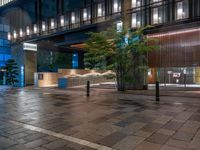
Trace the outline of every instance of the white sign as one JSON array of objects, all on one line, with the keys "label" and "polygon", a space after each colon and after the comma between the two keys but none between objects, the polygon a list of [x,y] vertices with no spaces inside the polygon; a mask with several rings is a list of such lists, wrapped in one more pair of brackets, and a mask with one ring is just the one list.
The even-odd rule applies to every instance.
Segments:
[{"label": "white sign", "polygon": [[181,77],[181,73],[173,73],[173,77],[176,78],[180,78]]},{"label": "white sign", "polygon": [[29,51],[37,51],[37,44],[25,43],[23,43],[23,48],[26,52],[26,50]]}]

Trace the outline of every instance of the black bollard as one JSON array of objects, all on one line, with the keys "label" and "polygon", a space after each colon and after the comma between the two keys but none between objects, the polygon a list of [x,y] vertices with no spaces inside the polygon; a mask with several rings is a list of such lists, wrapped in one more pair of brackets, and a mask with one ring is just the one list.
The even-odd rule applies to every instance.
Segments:
[{"label": "black bollard", "polygon": [[156,100],[157,102],[160,101],[159,86],[159,82],[157,80],[156,83]]},{"label": "black bollard", "polygon": [[90,95],[90,81],[87,81],[87,97],[91,96]]}]

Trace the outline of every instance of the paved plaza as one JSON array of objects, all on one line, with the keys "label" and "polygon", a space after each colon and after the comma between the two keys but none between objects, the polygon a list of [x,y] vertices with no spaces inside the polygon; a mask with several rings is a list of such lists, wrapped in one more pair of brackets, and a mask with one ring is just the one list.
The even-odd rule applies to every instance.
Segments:
[{"label": "paved plaza", "polygon": [[0,89],[0,150],[78,150],[166,150],[200,150],[200,90],[183,91],[173,91],[163,90],[161,100],[158,104],[154,100],[154,90],[146,91],[129,91],[125,93],[119,93],[112,89],[105,90],[96,88],[92,89],[90,98],[85,96],[85,89],[81,88],[76,88],[67,90],[49,89],[38,89],[30,87],[23,89],[13,89],[2,87]]}]

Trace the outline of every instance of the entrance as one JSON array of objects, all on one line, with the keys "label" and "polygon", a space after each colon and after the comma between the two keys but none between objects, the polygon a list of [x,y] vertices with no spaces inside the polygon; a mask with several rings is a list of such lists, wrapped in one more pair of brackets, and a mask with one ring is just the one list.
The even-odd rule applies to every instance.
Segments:
[{"label": "entrance", "polygon": [[157,78],[158,81],[165,86],[178,86],[183,87],[187,86],[192,87],[192,86],[196,87],[200,87],[200,67],[173,67],[175,68],[169,67],[171,68],[153,68],[149,70],[148,77],[149,84],[154,84]]}]

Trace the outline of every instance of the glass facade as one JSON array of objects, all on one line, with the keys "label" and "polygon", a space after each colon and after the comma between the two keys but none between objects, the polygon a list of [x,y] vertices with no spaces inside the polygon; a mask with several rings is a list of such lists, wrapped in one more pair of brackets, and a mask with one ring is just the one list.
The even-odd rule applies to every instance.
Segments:
[{"label": "glass facade", "polygon": [[176,1],[175,8],[176,9],[175,11],[176,17],[175,15],[176,20],[184,19],[189,17],[189,1],[187,0],[184,0],[180,1]]},{"label": "glass facade", "polygon": [[10,27],[8,25],[4,24],[3,23],[3,18],[2,21],[0,17],[0,67],[6,66],[5,65],[6,61],[11,58],[10,51],[10,41],[8,39],[8,34],[10,31]]}]

